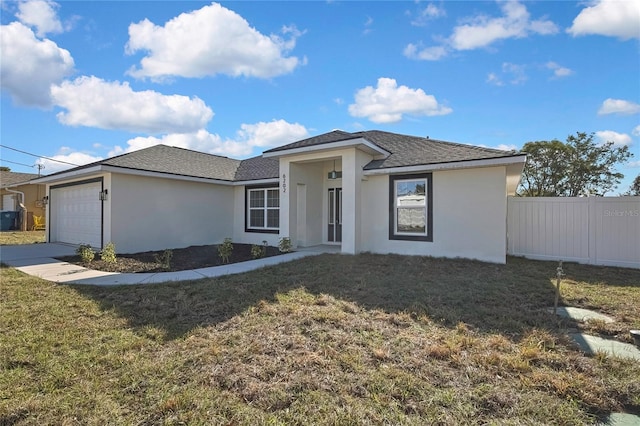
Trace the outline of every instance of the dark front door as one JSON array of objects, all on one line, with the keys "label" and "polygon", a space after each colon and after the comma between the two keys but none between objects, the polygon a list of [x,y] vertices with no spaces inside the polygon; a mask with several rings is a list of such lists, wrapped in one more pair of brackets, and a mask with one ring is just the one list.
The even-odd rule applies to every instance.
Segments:
[{"label": "dark front door", "polygon": [[328,242],[341,242],[342,238],[342,188],[330,188],[328,195]]}]

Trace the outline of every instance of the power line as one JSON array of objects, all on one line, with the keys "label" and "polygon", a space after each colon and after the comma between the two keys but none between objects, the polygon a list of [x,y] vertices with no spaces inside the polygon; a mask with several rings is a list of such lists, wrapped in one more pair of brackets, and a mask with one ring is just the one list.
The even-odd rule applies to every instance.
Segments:
[{"label": "power line", "polygon": [[29,165],[22,163],[12,161],[4,159],[0,159],[0,162],[12,163],[13,164],[29,167],[34,167],[34,165]]},{"label": "power line", "polygon": [[28,155],[38,158],[42,158],[47,160],[65,164],[73,166],[78,166],[80,165],[60,160],[58,160],[51,158],[39,155],[38,155],[24,151],[11,147],[1,144],[0,143],[0,147],[2,147],[8,149]]}]

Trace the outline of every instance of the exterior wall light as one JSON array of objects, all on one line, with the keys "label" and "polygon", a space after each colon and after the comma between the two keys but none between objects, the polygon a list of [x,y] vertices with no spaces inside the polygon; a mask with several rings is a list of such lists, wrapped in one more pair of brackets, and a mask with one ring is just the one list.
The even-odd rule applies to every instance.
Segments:
[{"label": "exterior wall light", "polygon": [[99,199],[102,201],[106,201],[108,198],[108,191],[106,188],[99,193]]}]

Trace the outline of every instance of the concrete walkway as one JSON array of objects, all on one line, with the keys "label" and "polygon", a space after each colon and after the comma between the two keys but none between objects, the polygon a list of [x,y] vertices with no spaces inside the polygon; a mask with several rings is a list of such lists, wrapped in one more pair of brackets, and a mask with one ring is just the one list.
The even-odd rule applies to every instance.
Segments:
[{"label": "concrete walkway", "polygon": [[[577,344],[583,352],[592,355],[598,352],[602,352],[612,356],[631,359],[640,361],[640,350],[632,344],[622,342],[615,340],[607,339],[582,333],[569,333],[569,335]],[[557,315],[575,320],[581,322],[586,322],[590,320],[599,320],[608,323],[615,322],[614,318],[588,309],[572,307],[558,307]],[[547,311],[553,314],[553,308],[548,308]]]},{"label": "concrete walkway", "polygon": [[61,244],[49,243],[26,245],[0,246],[0,261],[20,271],[52,282],[72,284],[101,285],[105,286],[112,285],[143,284],[193,280],[242,273],[265,267],[324,253],[339,253],[339,246],[320,246],[305,248],[295,252],[234,264],[175,272],[147,273],[118,273],[98,271],[61,261],[55,258],[75,255],[75,246]]},{"label": "concrete walkway", "polygon": [[[564,317],[573,319],[577,321],[584,322],[591,320],[600,320],[606,323],[613,323],[614,319],[606,315],[588,309],[564,306],[557,308],[557,315]],[[553,311],[553,307],[547,309],[551,314]]]}]

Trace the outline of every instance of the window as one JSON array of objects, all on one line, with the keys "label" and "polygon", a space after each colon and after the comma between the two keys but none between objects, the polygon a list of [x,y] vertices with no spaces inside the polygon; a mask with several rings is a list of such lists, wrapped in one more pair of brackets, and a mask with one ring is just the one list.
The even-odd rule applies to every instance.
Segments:
[{"label": "window", "polygon": [[245,231],[252,232],[277,233],[279,229],[279,188],[277,186],[265,188],[246,187],[246,222]]},{"label": "window", "polygon": [[432,177],[431,173],[416,175],[400,175],[390,176],[389,222],[389,239],[399,240],[433,241],[432,210]]}]

